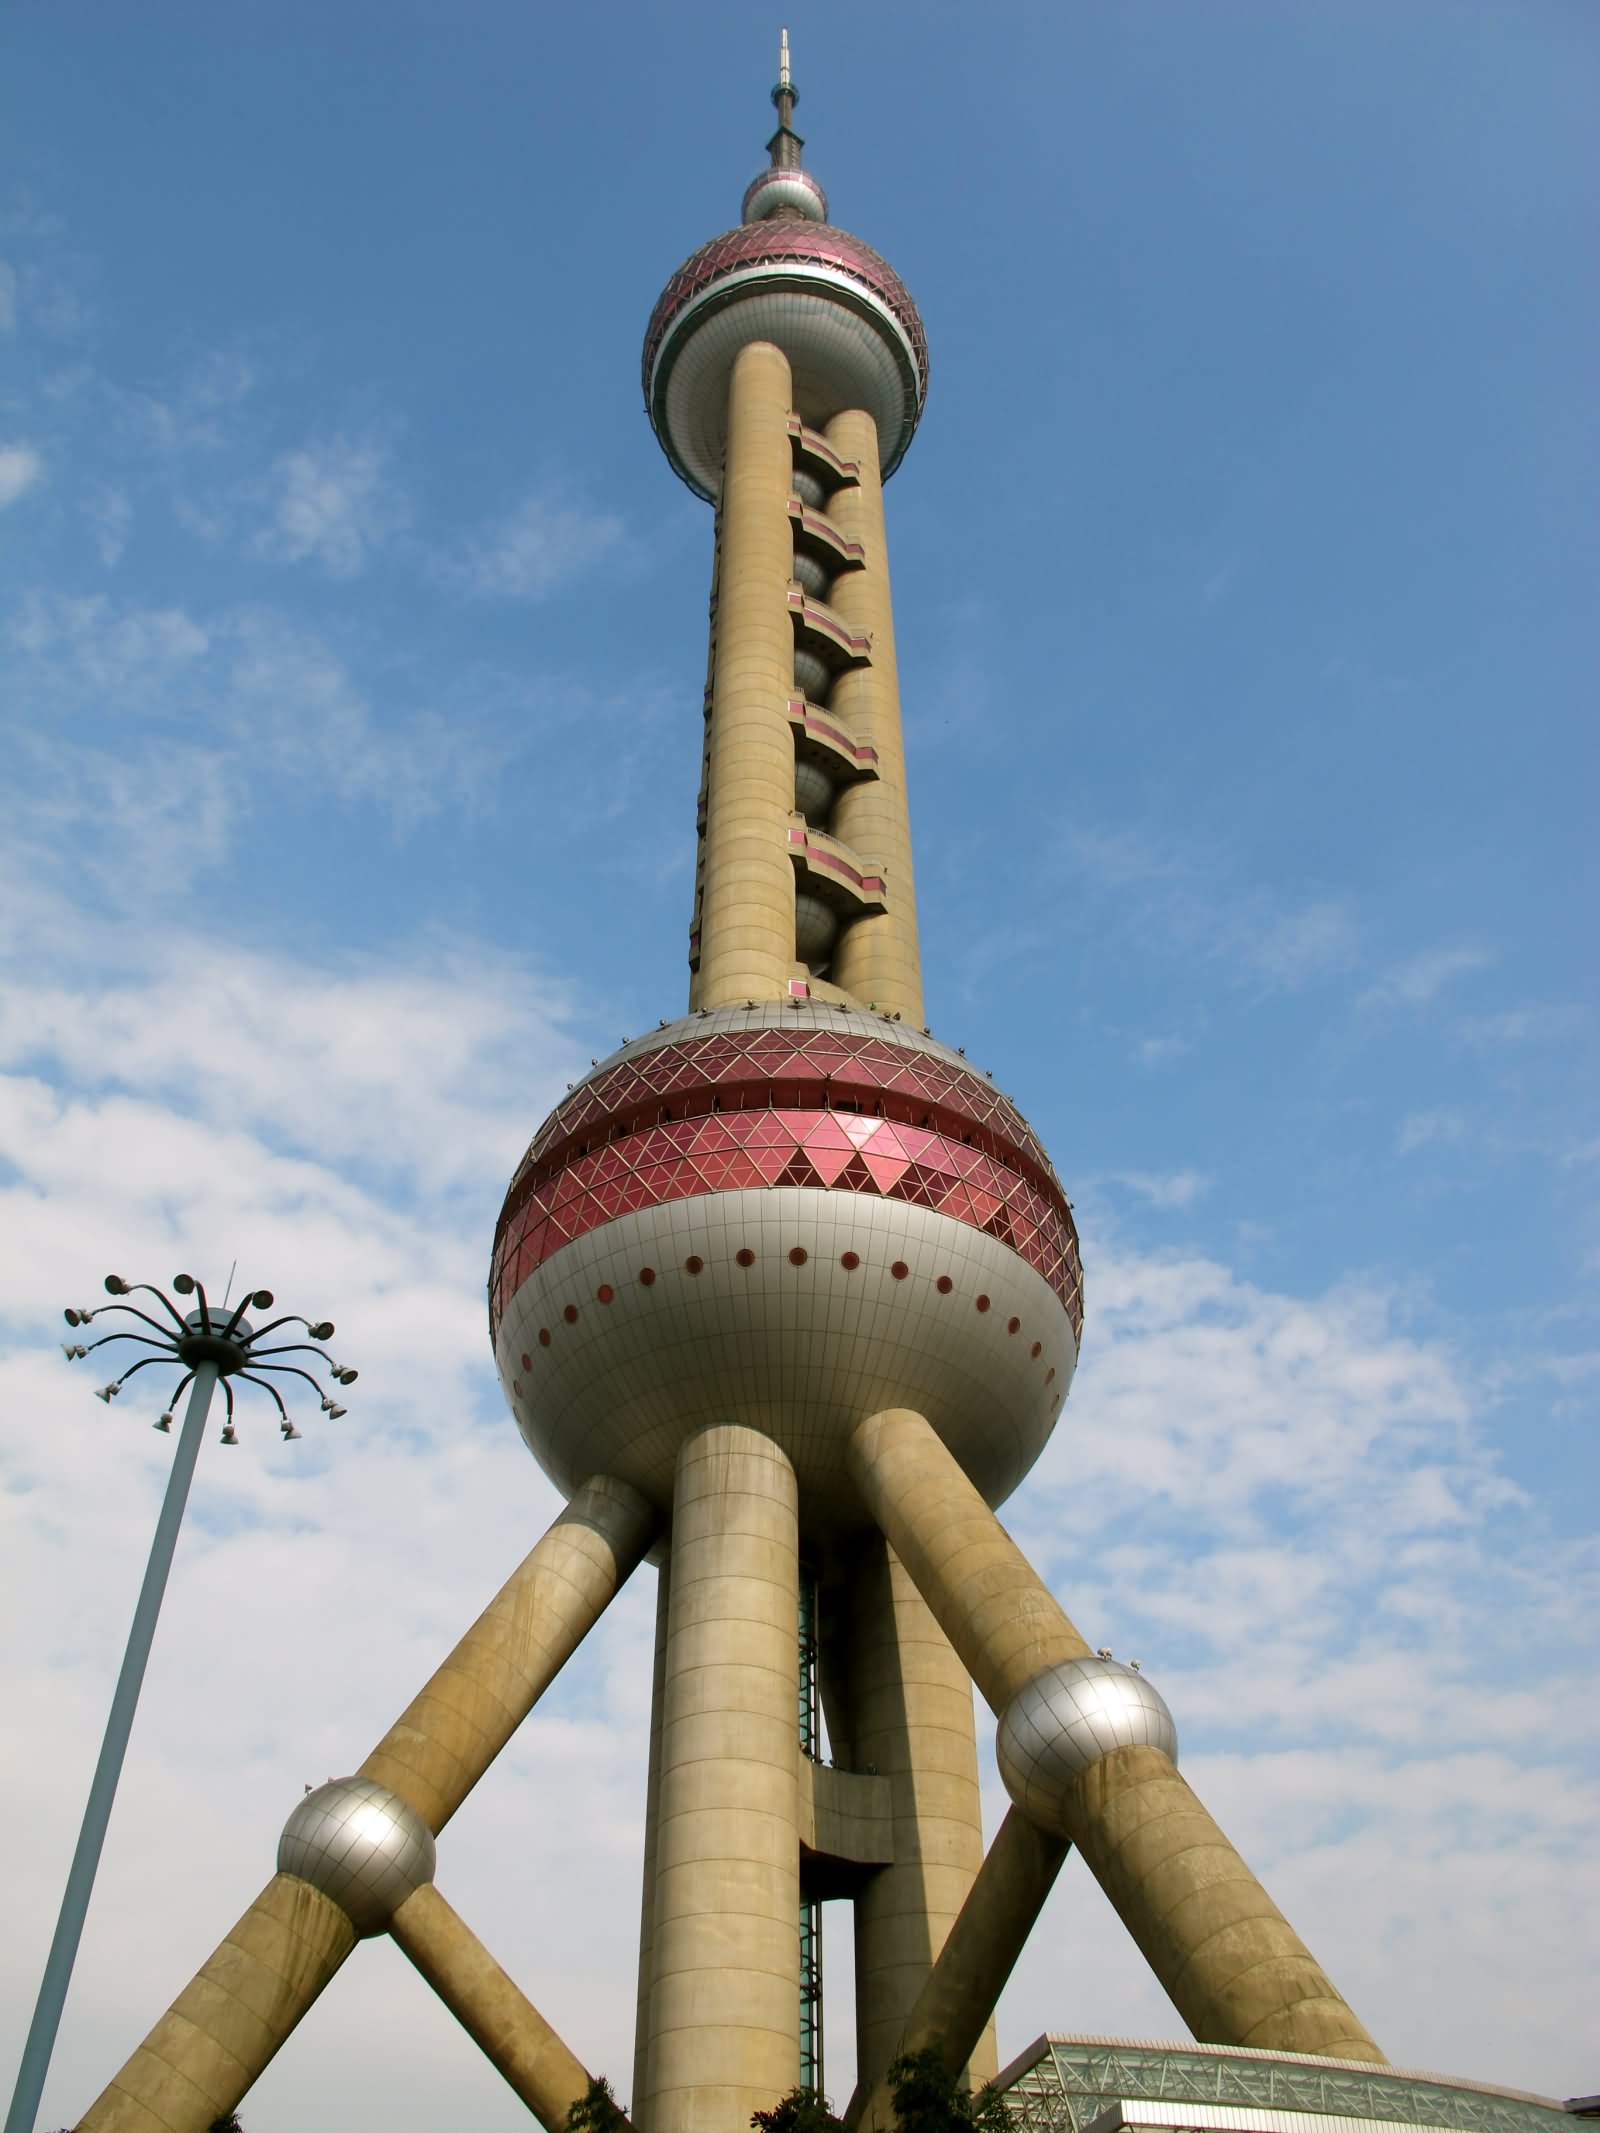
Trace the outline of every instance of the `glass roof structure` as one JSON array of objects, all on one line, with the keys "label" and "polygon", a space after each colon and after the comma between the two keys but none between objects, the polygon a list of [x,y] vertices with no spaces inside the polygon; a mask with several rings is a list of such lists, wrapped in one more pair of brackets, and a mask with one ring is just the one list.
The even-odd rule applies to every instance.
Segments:
[{"label": "glass roof structure", "polygon": [[1451,2129],[1449,2133],[1570,2133],[1572,2119],[1557,2100],[1432,2074],[1334,2059],[1188,2043],[1167,2045],[1109,2037],[1042,2036],[1003,2071],[998,2080],[1014,2124],[1033,2133],[1086,2133],[1095,2124],[1156,2125],[1200,2133],[1224,2126],[1248,2133],[1310,2133],[1315,2120]]}]

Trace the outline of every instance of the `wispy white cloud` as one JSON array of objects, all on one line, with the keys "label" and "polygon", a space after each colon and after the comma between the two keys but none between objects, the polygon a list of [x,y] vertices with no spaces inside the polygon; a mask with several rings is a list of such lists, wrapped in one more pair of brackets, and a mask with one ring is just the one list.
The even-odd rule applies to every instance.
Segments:
[{"label": "wispy white cloud", "polygon": [[0,445],[0,511],[14,504],[40,481],[44,472],[44,460],[36,447],[24,442]]},{"label": "wispy white cloud", "polygon": [[1192,1050],[1192,1040],[1177,1034],[1168,1034],[1144,1038],[1134,1045],[1131,1055],[1136,1064],[1147,1069],[1152,1069],[1170,1064]]},{"label": "wispy white cloud", "polygon": [[1482,1050],[1538,1043],[1563,1041],[1586,1028],[1589,1018],[1584,1009],[1572,1003],[1530,1003],[1515,1008],[1463,1019],[1457,1026],[1458,1034],[1472,1048]]},{"label": "wispy white cloud", "polygon": [[103,565],[109,570],[119,563],[126,548],[133,517],[133,508],[125,487],[106,485],[95,490],[86,498],[83,509]]},{"label": "wispy white cloud", "polygon": [[1208,1193],[1214,1181],[1209,1175],[1189,1169],[1171,1173],[1119,1172],[1110,1175],[1108,1182],[1125,1187],[1153,1207],[1169,1210],[1182,1209],[1194,1204]]},{"label": "wispy white cloud", "polygon": [[1069,829],[1063,842],[1067,864],[1106,900],[1113,917],[1141,938],[1166,952],[1215,961],[1237,982],[1271,992],[1292,992],[1348,969],[1356,961],[1359,937],[1355,916],[1344,899],[1330,895],[1287,895],[1241,881],[1226,855],[1180,842],[1163,843],[1141,830]]},{"label": "wispy white cloud", "polygon": [[1453,1109],[1437,1109],[1406,1114],[1396,1132],[1396,1153],[1401,1156],[1409,1155],[1426,1146],[1459,1143],[1467,1134],[1467,1119],[1461,1111]]},{"label": "wispy white cloud", "polygon": [[1421,953],[1393,967],[1360,997],[1358,1004],[1367,1010],[1395,1007],[1422,1007],[1432,1004],[1447,987],[1462,977],[1491,966],[1496,959],[1490,950],[1470,945],[1441,947]]},{"label": "wispy white cloud", "polygon": [[331,578],[346,579],[361,573],[373,556],[410,523],[411,506],[392,469],[389,447],[372,439],[358,440],[340,434],[279,456],[262,487],[270,516],[255,538],[256,551],[270,560],[289,563],[316,562]]},{"label": "wispy white cloud", "polygon": [[623,521],[614,515],[565,500],[557,492],[530,493],[516,509],[472,537],[441,565],[444,578],[477,599],[533,602],[544,600],[618,548],[624,533]]}]

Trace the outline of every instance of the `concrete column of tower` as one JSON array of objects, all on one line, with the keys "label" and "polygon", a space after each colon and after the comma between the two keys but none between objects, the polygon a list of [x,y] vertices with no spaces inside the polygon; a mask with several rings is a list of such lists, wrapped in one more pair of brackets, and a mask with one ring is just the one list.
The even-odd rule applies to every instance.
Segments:
[{"label": "concrete column of tower", "polygon": [[799,2069],[798,1594],[798,1494],[792,1466],[772,1440],[747,1427],[728,1425],[707,1428],[689,1438],[678,1455],[672,1517],[672,1575],[663,1684],[652,1957],[647,2133],[743,2133],[752,2115],[795,2085]]},{"label": "concrete column of tower", "polygon": [[344,1908],[298,1877],[277,1873],[77,2124],[88,2133],[205,2133],[216,2119],[232,2113],[355,1946],[356,1931]]},{"label": "concrete column of tower", "polygon": [[791,391],[790,366],[778,347],[758,340],[742,348],[734,360],[728,387],[712,703],[707,766],[705,840],[696,1005],[707,1008],[786,996],[795,961],[794,888],[786,834],[794,802],[794,752],[785,706],[793,687],[793,629],[786,600],[794,548],[787,510],[793,463],[787,428]]},{"label": "concrete column of tower", "polygon": [[[1059,1804],[1061,1832],[1077,1845],[1194,2036],[1204,2041],[1381,2061],[1384,2056],[1164,1752],[1131,1744],[1098,1756],[1065,1789]],[[851,1469],[869,1511],[911,1575],[997,1716],[1047,1669],[1090,1657],[1085,1642],[923,1416],[901,1408],[880,1413],[860,1425],[850,1442]]]},{"label": "concrete column of tower", "polygon": [[[1016,1807],[1010,1808],[942,1948],[893,2046],[892,2057],[935,2049],[952,2068],[976,2056],[974,2048],[1061,1868],[1069,1848],[1065,1841],[1035,1827]],[[883,2133],[895,2124],[889,2085],[882,2071],[873,2077],[865,2063],[845,2119],[864,2133]],[[968,2061],[974,2087],[993,2077],[995,2068],[982,2069]]]},{"label": "concrete column of tower", "polygon": [[839,573],[829,595],[830,605],[854,631],[871,636],[871,663],[846,670],[835,683],[830,702],[860,741],[877,750],[878,777],[843,788],[833,809],[833,832],[859,854],[883,865],[888,886],[887,910],[853,920],[843,930],[833,953],[832,980],[855,997],[921,1025],[924,1012],[905,767],[877,427],[871,415],[854,408],[838,415],[826,427],[827,440],[843,458],[857,462],[860,479],[837,489],[827,508],[845,537],[860,542],[864,551],[863,568]]},{"label": "concrete column of tower", "polygon": [[387,1929],[402,1951],[548,2133],[562,2133],[571,2106],[582,2099],[589,2086],[589,2073],[444,1898],[430,1882],[417,1888],[397,1909]]},{"label": "concrete column of tower", "polygon": [[359,1775],[376,1780],[402,1799],[437,1834],[490,1765],[641,1559],[655,1534],[658,1516],[643,1496],[626,1483],[600,1476],[586,1482],[361,1766]]},{"label": "concrete column of tower", "polygon": [[649,2012],[651,1995],[657,1834],[659,1816],[661,1734],[670,1598],[670,1556],[658,1571],[649,1740],[647,1755],[646,1802],[631,2106],[636,2125],[648,2125]]},{"label": "concrete column of tower", "polygon": [[[979,1869],[984,1854],[971,1679],[904,1569],[881,1536],[860,1546],[839,1601],[847,1626],[823,1648],[843,1713],[849,1768],[873,1771],[891,1781],[894,1813],[894,1863],[879,1869],[858,1893],[854,1902],[857,2059],[864,2078],[876,2078],[896,2054],[907,2020]],[[997,2070],[991,2025],[974,2040],[973,2075],[980,2084]]]}]

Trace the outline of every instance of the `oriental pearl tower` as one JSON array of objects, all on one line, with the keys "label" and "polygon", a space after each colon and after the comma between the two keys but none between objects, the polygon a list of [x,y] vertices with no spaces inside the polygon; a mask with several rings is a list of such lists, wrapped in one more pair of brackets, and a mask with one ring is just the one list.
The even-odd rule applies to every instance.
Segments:
[{"label": "oriental pearl tower", "polygon": [[[518,1428],[568,1507],[354,1776],[317,1789],[293,1810],[265,1891],[80,2124],[84,2133],[199,2133],[243,2093],[361,1936],[389,1932],[547,2128],[562,2126],[588,2075],[436,1888],[436,1837],[630,1573],[648,1556],[658,1587],[631,2118],[640,2133],[738,2133],[794,2086],[822,2087],[817,1906],[853,1906],[857,2052],[852,2122],[889,2125],[884,2073],[902,2051],[931,2048],[976,2083],[994,2074],[993,2007],[1071,1844],[1077,1846],[1197,2040],[1381,2064],[1384,2056],[1178,1771],[1175,1723],[1150,1680],[1088,1644],[994,1515],[1044,1448],[1072,1382],[1084,1315],[1078,1240],[1066,1195],[1038,1138],[1005,1094],[925,1025],[882,489],[916,434],[929,377],[924,325],[904,284],[877,251],[831,222],[824,188],[803,165],[785,35],[768,163],[745,191],[740,225],[698,248],[667,281],[644,337],[644,402],[670,466],[715,512],[688,1010],[602,1060],[541,1125],[511,1182],[494,1240],[488,1304],[496,1362]],[[1012,1807],[984,1855],[972,1684],[997,1719],[996,1754]]]}]

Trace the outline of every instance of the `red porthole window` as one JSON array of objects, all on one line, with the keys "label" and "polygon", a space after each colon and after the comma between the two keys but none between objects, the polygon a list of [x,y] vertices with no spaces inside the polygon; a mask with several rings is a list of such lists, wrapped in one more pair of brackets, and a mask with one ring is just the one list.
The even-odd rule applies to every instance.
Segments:
[{"label": "red porthole window", "polygon": [[908,1265],[903,1261],[898,1260],[892,1263],[890,1270],[892,1277],[898,1281],[904,1280],[908,1276],[909,1270]]},{"label": "red porthole window", "polygon": [[953,1288],[952,1278],[947,1275],[942,1275],[936,1279],[935,1287],[941,1295],[949,1295]]},{"label": "red porthole window", "polygon": [[597,1300],[601,1305],[609,1305],[614,1299],[614,1291],[611,1285],[607,1283],[602,1283],[596,1292]]},{"label": "red porthole window", "polygon": [[569,1303],[564,1309],[563,1316],[567,1324],[576,1324],[579,1315],[577,1306]]},{"label": "red porthole window", "polygon": [[755,1262],[755,1253],[750,1247],[741,1247],[735,1255],[737,1264],[742,1268],[750,1268]]},{"label": "red porthole window", "polygon": [[985,1294],[980,1294],[975,1300],[975,1308],[980,1313],[987,1313],[991,1307],[991,1299]]},{"label": "red porthole window", "polygon": [[797,1245],[791,1249],[788,1255],[791,1265],[798,1267],[805,1265],[808,1259],[808,1253],[805,1248]]},{"label": "red porthole window", "polygon": [[647,1287],[653,1285],[657,1277],[655,1269],[649,1266],[645,1266],[640,1269],[638,1277],[641,1285]]},{"label": "red porthole window", "polygon": [[549,1328],[540,1328],[538,1336],[539,1344],[544,1347],[548,1347],[551,1342],[551,1334]]},{"label": "red porthole window", "polygon": [[856,1252],[848,1250],[841,1255],[840,1263],[843,1269],[850,1273],[854,1271],[860,1266],[860,1258]]}]

